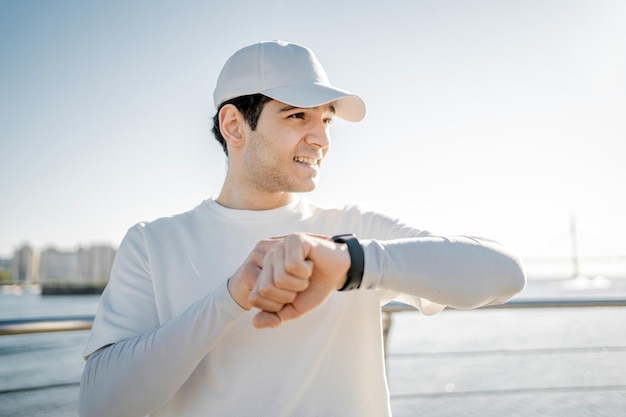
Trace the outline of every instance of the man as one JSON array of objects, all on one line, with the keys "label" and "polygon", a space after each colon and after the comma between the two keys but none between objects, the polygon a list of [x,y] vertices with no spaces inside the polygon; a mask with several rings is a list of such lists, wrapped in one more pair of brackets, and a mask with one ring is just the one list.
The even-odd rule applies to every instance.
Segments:
[{"label": "man", "polygon": [[119,248],[108,287],[103,294],[85,354],[88,358],[81,385],[80,412],[82,416],[317,416],[388,416],[390,412],[384,365],[380,307],[393,298],[412,304],[428,315],[449,306],[466,309],[505,301],[522,289],[526,280],[519,261],[494,242],[470,237],[438,237],[410,227],[393,218],[348,206],[342,209],[320,209],[297,194],[316,188],[318,172],[330,146],[328,126],[334,116],[359,122],[366,112],[362,98],[331,86],[322,67],[309,49],[282,42],[262,42],[237,51],[225,64],[213,95],[217,112],[214,131],[228,156],[228,171],[221,192],[187,213],[131,227]]}]

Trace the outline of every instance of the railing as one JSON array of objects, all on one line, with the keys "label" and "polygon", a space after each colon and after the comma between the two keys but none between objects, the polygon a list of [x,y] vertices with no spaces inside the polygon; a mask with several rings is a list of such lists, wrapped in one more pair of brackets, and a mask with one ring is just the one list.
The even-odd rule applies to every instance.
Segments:
[{"label": "railing", "polygon": [[70,317],[59,317],[37,318],[9,319],[0,319],[0,336],[36,333],[43,333],[69,331],[90,330],[93,322],[94,316],[74,316]]},{"label": "railing", "polygon": [[[15,319],[0,319],[0,335],[16,335],[23,334],[90,330],[93,322],[94,316],[73,316],[69,317]],[[450,398],[462,396],[487,396],[491,395],[551,393],[570,392],[578,390],[585,393],[593,389],[598,390],[623,392],[626,386],[605,384],[597,387],[569,387],[524,387],[516,389],[506,389],[475,391],[443,392],[426,392],[403,394],[392,394],[392,398],[406,400],[417,399],[421,401],[443,397]],[[626,296],[620,297],[606,297],[568,298],[514,299],[503,305],[485,307],[481,309],[517,309],[584,307],[626,307]],[[13,396],[22,396],[27,392],[44,392],[48,395],[58,395],[58,389],[77,390],[80,382],[76,381],[26,387],[22,387],[0,390],[0,394],[6,398]],[[395,313],[411,311],[416,311],[413,307],[399,303],[389,303],[383,307],[383,327],[386,345],[388,332],[391,327],[392,317]],[[586,352],[588,348],[567,348],[567,352]],[[48,410],[46,415],[60,416]],[[613,352],[617,349],[625,349],[621,347],[613,347]],[[34,398],[51,398],[42,395]],[[538,350],[554,352],[554,349],[544,350]],[[477,352],[468,352],[469,356]]]},{"label": "railing", "polygon": [[[35,333],[89,330],[93,322],[94,316],[73,316],[71,317],[35,318],[15,319],[0,319],[0,336]],[[576,307],[621,307],[626,306],[626,298],[620,297],[599,297],[586,299],[574,298],[530,299],[514,299],[504,304],[482,307],[482,309],[527,308],[553,308]],[[414,307],[400,303],[393,302],[386,305],[382,308],[385,318],[385,328],[388,329],[391,324],[392,313],[410,311],[416,311]]]}]

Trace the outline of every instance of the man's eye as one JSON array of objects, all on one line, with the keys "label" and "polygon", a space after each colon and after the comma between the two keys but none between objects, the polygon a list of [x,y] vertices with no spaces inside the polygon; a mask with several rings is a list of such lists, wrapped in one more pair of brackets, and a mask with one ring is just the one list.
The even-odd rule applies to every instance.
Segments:
[{"label": "man's eye", "polygon": [[300,112],[301,113],[296,113],[289,116],[291,118],[296,118],[303,119],[304,117],[304,113]]}]

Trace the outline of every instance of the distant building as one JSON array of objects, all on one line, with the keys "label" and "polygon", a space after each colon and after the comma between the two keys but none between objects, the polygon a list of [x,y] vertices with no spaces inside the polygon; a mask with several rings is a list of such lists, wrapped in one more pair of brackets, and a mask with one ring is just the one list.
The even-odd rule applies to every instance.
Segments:
[{"label": "distant building", "polygon": [[92,246],[86,249],[81,248],[78,252],[79,273],[81,280],[90,282],[99,281],[108,281],[116,252],[114,248],[104,245],[99,245],[97,246]]},{"label": "distant building", "polygon": [[101,245],[85,248],[80,248],[76,251],[61,251],[55,248],[49,248],[41,252],[39,267],[39,275],[41,283],[52,282],[82,282],[107,281],[109,277],[114,257],[116,252],[114,248],[108,246]]},{"label": "distant building", "polygon": [[32,247],[28,245],[24,245],[15,251],[11,263],[12,275],[14,284],[31,284],[35,282],[37,277],[36,274],[37,269],[36,266],[36,258]]},{"label": "distant building", "polygon": [[55,248],[47,248],[41,252],[39,267],[39,272],[40,282],[43,283],[54,281],[79,281],[78,255],[76,252],[71,252],[61,251]]}]

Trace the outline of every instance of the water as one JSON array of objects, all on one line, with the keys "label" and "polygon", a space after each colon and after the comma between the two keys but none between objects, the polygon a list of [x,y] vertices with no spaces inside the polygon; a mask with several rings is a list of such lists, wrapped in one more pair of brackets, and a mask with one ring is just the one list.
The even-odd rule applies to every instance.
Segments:
[{"label": "water", "polygon": [[[88,331],[67,332],[0,336],[0,417],[33,416],[76,416],[76,403],[78,391],[78,385],[84,364],[82,357],[82,350],[87,340]],[[95,315],[99,296],[62,296],[46,297],[26,292],[21,295],[0,293],[0,319],[54,317],[81,316]]]},{"label": "water", "polygon": [[431,417],[472,416],[613,417],[626,417],[626,307],[595,307],[591,308],[511,309],[463,311],[446,311],[432,317],[406,312],[396,313],[390,334],[387,368],[394,417],[427,416]]},{"label": "water", "polygon": [[14,390],[29,389],[51,385],[63,385],[75,383],[79,381],[84,362],[81,356],[82,347],[87,341],[87,331],[73,332],[4,336],[0,337],[0,368],[2,372],[0,376],[0,392]]},{"label": "water", "polygon": [[[387,369],[394,417],[408,417],[426,415],[430,417],[459,416],[575,416],[614,417],[626,415],[626,348],[626,307],[597,307],[593,308],[513,309],[462,311],[446,311],[430,318],[413,312],[395,313],[388,343]],[[0,336],[0,417],[75,417],[78,386],[84,363],[81,355],[88,336],[88,331]],[[96,314],[98,296],[43,296],[25,293],[19,296],[0,293],[0,319],[19,318],[83,316]],[[532,282],[521,298],[618,296],[626,298],[626,280],[611,282],[575,280]]]},{"label": "water", "polygon": [[21,318],[57,317],[95,315],[99,296],[95,295],[81,296],[48,296],[44,297],[37,293],[24,292],[20,295],[15,295],[11,293],[0,293],[0,319]]}]

